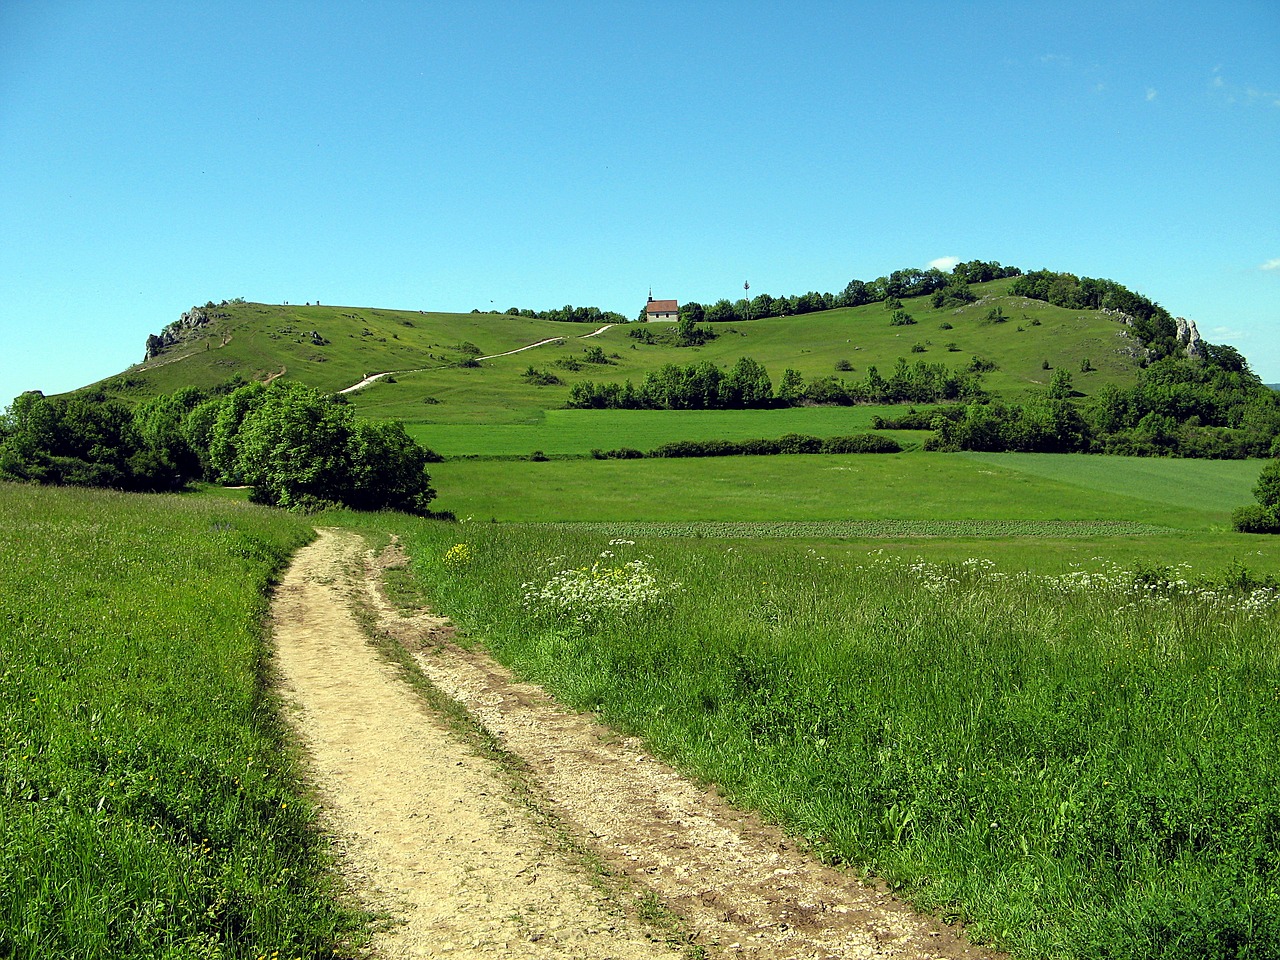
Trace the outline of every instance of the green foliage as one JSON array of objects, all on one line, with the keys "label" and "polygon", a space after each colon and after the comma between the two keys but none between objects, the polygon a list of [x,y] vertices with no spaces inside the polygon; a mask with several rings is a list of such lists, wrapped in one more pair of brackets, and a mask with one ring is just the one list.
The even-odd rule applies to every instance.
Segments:
[{"label": "green foliage", "polygon": [[1280,459],[1276,459],[1265,466],[1260,473],[1258,482],[1254,489],[1254,494],[1260,505],[1274,509],[1280,509]]},{"label": "green foliage", "polygon": [[237,502],[171,495],[161,497],[0,484],[0,608],[4,609],[0,683],[0,957],[150,959],[158,957],[227,958],[348,956],[357,918],[344,913],[311,802],[264,681],[270,656],[263,634],[266,588],[289,554],[312,535],[294,516]]},{"label": "green foliage", "polygon": [[236,474],[253,487],[252,498],[257,502],[305,510],[340,503],[361,509],[392,509],[424,514],[435,493],[426,470],[429,454],[412,440],[399,422],[358,421],[348,404],[293,382],[276,382],[259,393],[244,416],[234,437]]},{"label": "green foliage", "polygon": [[940,419],[937,423],[937,433],[925,443],[925,450],[950,451],[957,450],[1043,452],[1055,453],[1088,452],[1093,442],[1092,430],[1074,405],[1065,400],[1050,396],[1047,400],[1028,404],[971,404],[966,407],[964,417],[956,420]]},{"label": "green foliage", "polygon": [[1233,512],[1232,519],[1233,528],[1239,532],[1248,533],[1280,534],[1280,459],[1276,459],[1267,464],[1262,470],[1253,491],[1258,504],[1243,506]]},{"label": "green foliage", "polygon": [[[720,440],[688,440],[668,442],[651,451],[648,456],[658,458],[719,457],[726,456],[761,456],[789,454],[899,453],[903,449],[895,440],[873,434],[848,435],[824,439],[792,433],[776,439]],[[634,458],[615,451],[617,459]],[[610,458],[606,453],[596,459]]]},{"label": "green foliage", "polygon": [[1054,372],[1047,390],[1047,396],[1054,400],[1064,400],[1072,396],[1072,376],[1065,370],[1059,369]]},{"label": "green foliage", "polygon": [[539,386],[554,386],[561,385],[563,382],[559,377],[552,373],[545,371],[541,371],[530,365],[521,377],[527,382]]},{"label": "green foliage", "polygon": [[903,309],[895,309],[892,315],[889,322],[891,326],[897,326],[912,325],[916,323],[915,319]]},{"label": "green foliage", "polygon": [[920,361],[910,366],[904,358],[899,358],[892,375],[886,379],[871,365],[863,381],[851,384],[833,377],[819,377],[806,384],[797,372],[788,369],[775,396],[767,370],[753,359],[742,357],[727,374],[709,360],[683,367],[670,363],[649,374],[639,389],[631,384],[580,382],[571,389],[568,407],[580,409],[667,409],[671,410],[754,409],[780,404],[850,405],[860,403],[934,402],[984,396],[977,376]]},{"label": "green foliage", "polygon": [[0,422],[0,480],[14,480],[56,485],[103,487],[135,491],[179,489],[199,466],[178,429],[186,398],[152,400],[135,411],[121,402],[97,393],[48,398],[37,392],[28,392],[15,399]]},{"label": "green foliage", "polygon": [[1236,532],[1251,534],[1280,534],[1280,512],[1273,508],[1263,506],[1259,504],[1250,504],[1238,508],[1232,512],[1232,527]]},{"label": "green foliage", "polygon": [[365,509],[395,509],[423,513],[434,494],[424,465],[434,456],[413,441],[399,422],[373,423],[356,419],[349,404],[296,383],[283,381],[268,387],[255,382],[209,400],[193,387],[147,400],[132,409],[97,394],[48,399],[37,393],[24,394],[13,403],[0,424],[0,479],[136,490],[177,489],[200,476],[226,483],[252,485],[255,501],[305,509],[336,502]]},{"label": "green foliage", "polygon": [[[604,311],[597,307],[577,307],[566,304],[563,308],[539,311],[526,308],[511,307],[502,312],[503,316],[530,318],[558,322],[581,323],[601,325],[606,324],[620,324],[628,322],[626,317],[613,311]],[[478,313],[494,313],[497,311],[474,311]]]}]

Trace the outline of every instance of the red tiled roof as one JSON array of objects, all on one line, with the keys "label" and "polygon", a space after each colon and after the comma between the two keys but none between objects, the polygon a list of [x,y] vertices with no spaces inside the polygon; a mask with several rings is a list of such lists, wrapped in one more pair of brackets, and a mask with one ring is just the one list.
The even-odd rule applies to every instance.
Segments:
[{"label": "red tiled roof", "polygon": [[647,303],[646,310],[647,313],[665,313],[669,312],[674,313],[678,312],[678,300],[652,300]]}]

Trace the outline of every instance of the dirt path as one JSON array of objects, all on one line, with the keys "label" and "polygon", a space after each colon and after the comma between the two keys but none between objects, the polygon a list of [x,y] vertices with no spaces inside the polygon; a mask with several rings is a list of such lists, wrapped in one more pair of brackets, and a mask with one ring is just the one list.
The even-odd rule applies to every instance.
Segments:
[{"label": "dirt path", "polygon": [[[675,913],[689,956],[781,958],[983,958],[995,956],[959,942],[952,930],[910,911],[884,891],[812,861],[776,830],[733,808],[646,754],[641,747],[554,703],[534,686],[517,683],[489,657],[451,645],[441,621],[426,614],[404,617],[387,605],[380,590],[381,568],[400,562],[393,551],[373,559],[358,535],[324,530],[317,542],[301,551],[279,587],[274,609],[278,665],[325,813],[357,891],[400,922],[382,932],[375,947],[382,957],[674,957],[634,913],[637,901]],[[513,794],[509,779],[446,729],[366,639],[351,609],[360,603],[372,608],[381,632],[405,644],[434,685],[455,699],[528,768],[528,784],[538,802],[611,870],[628,878],[610,891]]]},{"label": "dirt path", "polygon": [[[419,368],[414,370],[396,371],[387,371],[369,375],[354,385],[341,389],[337,393],[346,394],[360,390],[372,384],[385,377],[395,374],[405,374],[421,372],[429,368]],[[556,337],[542,340],[507,352],[491,355],[474,357],[475,361],[489,360],[513,355],[545,345],[566,341],[566,337]],[[583,335],[576,339],[587,339],[600,335],[609,329],[615,324],[606,324],[590,333]]]}]

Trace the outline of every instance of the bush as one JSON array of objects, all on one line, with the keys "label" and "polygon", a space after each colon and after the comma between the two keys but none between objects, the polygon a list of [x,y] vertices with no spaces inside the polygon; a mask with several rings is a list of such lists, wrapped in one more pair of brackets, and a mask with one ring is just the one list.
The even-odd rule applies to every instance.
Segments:
[{"label": "bush", "polygon": [[916,323],[913,317],[904,310],[898,309],[892,314],[889,322],[891,326],[908,325],[912,325]]},{"label": "bush", "polygon": [[1232,526],[1237,532],[1259,534],[1280,534],[1280,513],[1257,503],[1236,508],[1232,515]]},{"label": "bush", "polygon": [[424,466],[433,455],[410,439],[400,422],[374,422],[356,418],[350,405],[297,383],[279,381],[257,393],[232,439],[235,452],[235,473],[253,488],[251,498],[256,502],[303,510],[318,509],[336,502],[364,510],[392,509],[423,514],[435,494]]},{"label": "bush", "polygon": [[835,362],[835,369],[839,372],[848,372],[853,370],[853,367],[850,361],[846,359],[842,359]]},{"label": "bush", "polygon": [[557,376],[552,373],[545,371],[541,371],[530,365],[522,375],[522,379],[531,384],[538,386],[550,386],[561,385],[563,381]]},{"label": "bush", "polygon": [[821,452],[825,454],[881,453],[897,453],[902,451],[901,445],[891,438],[877,436],[873,434],[852,435],[828,438],[822,442]]}]

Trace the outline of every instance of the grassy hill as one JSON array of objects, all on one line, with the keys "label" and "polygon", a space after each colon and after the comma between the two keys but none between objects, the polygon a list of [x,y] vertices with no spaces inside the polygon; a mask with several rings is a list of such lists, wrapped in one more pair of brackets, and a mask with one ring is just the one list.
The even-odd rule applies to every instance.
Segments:
[{"label": "grassy hill", "polygon": [[[248,380],[282,376],[325,390],[342,390],[377,372],[395,374],[351,395],[363,415],[421,424],[536,423],[565,405],[571,385],[580,381],[640,380],[663,364],[708,360],[726,366],[747,355],[764,364],[775,381],[791,366],[807,379],[837,375],[860,381],[872,365],[887,375],[900,358],[963,368],[976,354],[998,365],[985,379],[988,389],[1012,398],[1046,385],[1054,368],[1071,372],[1076,389],[1088,395],[1106,383],[1130,383],[1137,369],[1135,343],[1124,326],[1097,311],[1065,309],[1007,294],[1010,279],[973,285],[979,301],[962,307],[934,308],[926,297],[902,301],[915,324],[891,326],[891,311],[880,303],[795,316],[705,326],[718,336],[697,348],[676,346],[668,324],[619,325],[586,340],[595,327],[492,314],[445,314],[357,307],[231,303],[217,309],[221,315],[159,356],[95,385],[116,396],[139,399],[191,385],[207,389],[237,375]],[[557,376],[559,385],[536,386],[522,377],[530,366]],[[556,342],[464,366],[469,358],[500,354],[553,338]],[[608,364],[582,363],[592,347],[603,349]],[[655,335],[652,343],[631,336],[642,329]],[[998,308],[1006,319],[992,323],[987,317]],[[1085,359],[1095,369],[1081,372]]]}]

